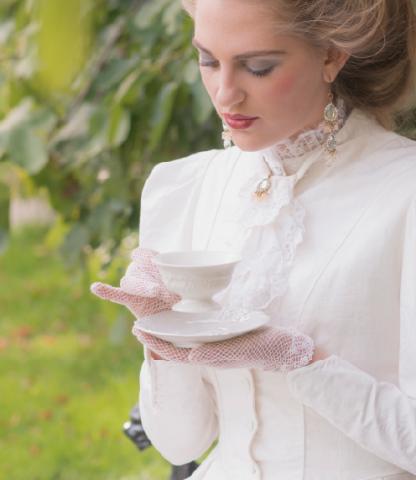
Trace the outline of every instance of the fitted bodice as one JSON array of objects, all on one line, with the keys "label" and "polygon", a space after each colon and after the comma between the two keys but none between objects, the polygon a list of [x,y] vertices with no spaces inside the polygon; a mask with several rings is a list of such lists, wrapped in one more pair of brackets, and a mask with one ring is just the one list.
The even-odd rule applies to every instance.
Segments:
[{"label": "fitted bodice", "polygon": [[[416,273],[407,266],[416,263],[416,206],[414,186],[416,179],[415,147],[413,143],[383,129],[359,112],[353,112],[341,133],[337,162],[328,167],[324,162],[315,162],[295,189],[296,198],[305,207],[304,234],[288,277],[288,287],[283,297],[268,306],[272,325],[298,325],[313,338],[317,346],[330,354],[328,359],[287,374],[249,369],[226,370],[188,367],[185,375],[200,376],[210,398],[203,411],[211,404],[214,412],[211,421],[217,423],[218,444],[210,456],[194,474],[191,480],[277,480],[370,480],[416,478],[403,467],[413,468],[416,476],[416,427],[412,430],[412,421],[416,421],[416,359],[408,339],[416,339],[416,294]],[[164,230],[153,218],[162,198],[157,195],[144,205],[141,238],[142,246],[162,251],[182,248],[238,251],[243,248],[246,233],[236,214],[241,206],[241,190],[254,173],[264,174],[264,164],[258,155],[233,149],[228,152],[207,152],[199,165],[181,165],[183,175],[164,192],[169,198],[169,206],[178,212],[174,223],[167,214]],[[163,388],[164,361],[151,367],[159,370],[158,390]],[[187,413],[196,423],[196,418],[188,404]],[[168,172],[174,165],[166,165],[165,177],[172,179]],[[166,366],[172,376],[175,369]]]}]

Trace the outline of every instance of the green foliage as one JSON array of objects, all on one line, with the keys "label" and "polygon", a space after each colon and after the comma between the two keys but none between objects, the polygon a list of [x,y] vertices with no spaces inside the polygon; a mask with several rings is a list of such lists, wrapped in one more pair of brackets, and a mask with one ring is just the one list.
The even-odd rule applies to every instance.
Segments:
[{"label": "green foliage", "polygon": [[[192,22],[181,9],[179,0],[152,0],[147,2],[119,0],[68,0],[64,5],[54,0],[5,0],[0,5],[0,134],[0,159],[4,164],[4,174],[0,174],[0,181],[14,194],[24,195],[37,189],[47,192],[52,205],[60,215],[58,231],[62,233],[62,249],[70,262],[85,262],[90,252],[99,247],[104,248],[111,258],[117,253],[122,240],[138,227],[140,192],[144,181],[154,164],[218,145],[219,122],[199,79],[196,56],[191,45]],[[6,227],[3,221],[0,225],[0,238]],[[4,195],[0,193],[0,207],[4,207]]]},{"label": "green foliage", "polygon": [[[219,146],[220,124],[199,78],[196,56],[191,45],[192,22],[181,9],[179,0],[1,0],[0,9],[0,208],[4,212],[9,202],[8,195],[29,195],[38,190],[46,192],[59,217],[52,234],[56,241],[61,234],[61,248],[69,263],[87,264],[93,251],[104,248],[107,265],[118,254],[122,240],[137,229],[139,217],[139,196],[144,181],[154,164],[183,156],[189,153]],[[401,131],[410,136],[416,136],[416,118],[405,117]],[[7,244],[7,218],[0,214],[0,250]]]},{"label": "green foliage", "polygon": [[36,41],[39,54],[39,75],[44,87],[52,89],[64,89],[69,86],[88,55],[89,31],[93,2],[89,0],[73,0],[62,2],[56,2],[56,0],[39,0],[35,3],[36,13],[36,19],[40,26],[37,32]]}]

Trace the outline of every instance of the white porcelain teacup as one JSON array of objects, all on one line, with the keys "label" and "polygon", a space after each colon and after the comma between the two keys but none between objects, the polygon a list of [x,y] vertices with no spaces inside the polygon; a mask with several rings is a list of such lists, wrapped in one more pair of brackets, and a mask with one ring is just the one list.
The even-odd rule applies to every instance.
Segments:
[{"label": "white porcelain teacup", "polygon": [[176,293],[182,298],[171,309],[178,312],[188,312],[196,313],[207,312],[218,309],[219,305],[212,300],[214,294],[224,289],[230,281],[234,269],[241,257],[230,252],[208,251],[178,251],[158,254],[152,261],[157,266],[163,281],[169,291]]}]

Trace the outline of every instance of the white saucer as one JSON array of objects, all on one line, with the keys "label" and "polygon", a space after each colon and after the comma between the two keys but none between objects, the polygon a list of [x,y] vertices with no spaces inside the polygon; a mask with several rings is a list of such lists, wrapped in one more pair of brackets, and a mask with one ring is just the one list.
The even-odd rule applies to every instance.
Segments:
[{"label": "white saucer", "polygon": [[139,329],[158,338],[173,343],[176,347],[191,348],[201,345],[203,343],[214,342],[229,339],[242,334],[252,331],[265,325],[269,322],[269,318],[263,311],[255,311],[248,313],[232,321],[219,320],[217,312],[193,313],[187,313],[171,311],[166,311],[147,317],[143,317],[136,321],[135,326]]}]

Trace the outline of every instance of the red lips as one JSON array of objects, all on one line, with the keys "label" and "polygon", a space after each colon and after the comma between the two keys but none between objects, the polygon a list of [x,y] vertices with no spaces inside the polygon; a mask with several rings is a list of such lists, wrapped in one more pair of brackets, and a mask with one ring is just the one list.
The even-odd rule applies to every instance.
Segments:
[{"label": "red lips", "polygon": [[229,114],[223,114],[224,121],[225,121],[230,128],[235,129],[245,129],[251,126],[258,118],[259,117],[252,117],[236,114],[233,115]]}]

